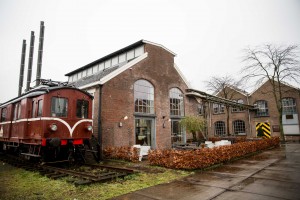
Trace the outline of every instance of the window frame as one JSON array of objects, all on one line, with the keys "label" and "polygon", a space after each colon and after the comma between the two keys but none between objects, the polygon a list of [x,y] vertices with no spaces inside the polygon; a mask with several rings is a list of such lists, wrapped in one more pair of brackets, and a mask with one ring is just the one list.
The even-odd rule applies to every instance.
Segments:
[{"label": "window frame", "polygon": [[1,119],[0,117],[0,122],[4,122],[7,121],[7,107],[3,107],[1,110],[1,117],[0,115]]},{"label": "window frame", "polygon": [[[225,136],[226,134],[226,125],[224,121],[216,121],[214,124],[214,134],[217,136]],[[219,133],[220,132],[222,133]]]},{"label": "window frame", "polygon": [[[76,117],[82,119],[86,119],[88,118],[89,110],[89,101],[84,99],[77,99],[76,102]],[[81,105],[79,105],[80,107],[80,113],[78,113],[78,103],[81,102]],[[85,109],[84,107],[84,104],[87,105]],[[82,114],[82,109],[84,109],[84,111]],[[77,115],[79,114],[82,116]]]},{"label": "window frame", "polygon": [[[282,98],[281,102],[282,108],[282,114],[285,115],[290,115],[297,114],[297,109],[296,102],[295,98],[287,97],[283,98]],[[292,100],[292,103],[289,101]],[[283,101],[288,100],[285,102]],[[283,104],[287,103],[286,104],[286,105]]]},{"label": "window frame", "polygon": [[236,134],[238,135],[240,133],[246,133],[246,128],[245,121],[241,120],[234,120],[232,124],[233,128],[233,132],[236,136]]},{"label": "window frame", "polygon": [[[53,96],[51,99],[50,111],[51,117],[54,117],[67,118],[69,113],[68,111],[69,107],[69,99],[65,97],[61,97]],[[65,108],[66,112],[65,110],[66,114],[64,115],[57,115],[56,111],[55,113],[53,113],[52,107],[53,105],[53,100],[54,98],[59,99],[64,99],[66,103],[65,106],[66,104],[66,110]],[[56,114],[54,115],[52,114]]]},{"label": "window frame", "polygon": [[174,87],[169,90],[169,100],[170,112],[170,116],[177,116],[181,117],[185,116],[184,100],[184,96],[182,91],[178,88],[176,87]]},{"label": "window frame", "polygon": [[268,117],[269,115],[268,102],[265,100],[257,100],[254,104],[258,105],[257,106],[257,109],[255,113],[255,117]]},{"label": "window frame", "polygon": [[154,108],[155,95],[154,92],[154,86],[148,81],[144,79],[140,79],[134,82],[134,108],[135,113],[148,114],[153,114],[155,113]]}]

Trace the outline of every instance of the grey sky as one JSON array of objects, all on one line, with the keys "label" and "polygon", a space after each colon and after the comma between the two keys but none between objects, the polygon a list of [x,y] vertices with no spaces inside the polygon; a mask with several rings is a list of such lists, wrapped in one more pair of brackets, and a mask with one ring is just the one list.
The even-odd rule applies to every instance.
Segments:
[{"label": "grey sky", "polygon": [[[55,80],[66,81],[65,74],[97,59],[142,39],[161,44],[165,46],[177,54],[175,62],[188,80],[193,88],[205,91],[205,85],[203,81],[208,80],[212,76],[219,76],[232,75],[237,78],[242,67],[241,58],[243,48],[269,43],[280,45],[300,44],[300,0],[197,0],[193,1],[185,0],[153,0],[149,1],[133,0],[87,0],[83,1],[67,0],[0,0],[0,103],[17,96],[21,56],[22,40],[26,38],[27,44],[25,71],[27,71],[30,39],[30,31],[35,31],[36,38],[35,43],[32,82],[35,78],[40,20],[45,22],[45,33],[42,78]],[[25,89],[26,81],[25,77],[23,89]]]}]

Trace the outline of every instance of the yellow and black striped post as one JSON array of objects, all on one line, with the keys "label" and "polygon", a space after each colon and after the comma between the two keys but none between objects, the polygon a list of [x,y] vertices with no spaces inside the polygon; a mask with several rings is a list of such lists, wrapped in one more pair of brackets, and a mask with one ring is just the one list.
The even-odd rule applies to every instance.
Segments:
[{"label": "yellow and black striped post", "polygon": [[261,123],[257,123],[256,126],[256,131],[257,137],[271,138],[271,136],[270,123],[268,122],[263,122]]}]

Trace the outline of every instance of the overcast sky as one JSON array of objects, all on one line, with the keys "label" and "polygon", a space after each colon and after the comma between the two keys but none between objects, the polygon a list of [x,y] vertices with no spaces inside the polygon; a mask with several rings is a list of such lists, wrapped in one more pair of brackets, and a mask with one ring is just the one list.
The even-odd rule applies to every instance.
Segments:
[{"label": "overcast sky", "polygon": [[[239,73],[243,66],[242,59],[242,49],[268,43],[279,45],[289,45],[293,44],[300,45],[300,0],[197,0],[193,1],[185,0],[153,0],[149,1],[139,0],[84,0],[80,1],[72,0],[0,0],[0,102],[4,102],[16,96],[18,92],[19,73],[21,58],[22,40],[26,39],[27,45],[25,69],[27,73],[30,38],[30,32],[35,31],[35,43],[32,81],[35,81],[40,20],[45,22],[45,34],[42,70],[42,78],[63,81],[67,81],[65,74],[106,55],[142,39],[161,44],[177,54],[175,62],[183,73],[193,88],[205,91],[205,85],[204,81],[208,80],[213,76],[222,76],[231,75],[239,78]],[[23,90],[26,86],[26,78],[24,78]]]}]

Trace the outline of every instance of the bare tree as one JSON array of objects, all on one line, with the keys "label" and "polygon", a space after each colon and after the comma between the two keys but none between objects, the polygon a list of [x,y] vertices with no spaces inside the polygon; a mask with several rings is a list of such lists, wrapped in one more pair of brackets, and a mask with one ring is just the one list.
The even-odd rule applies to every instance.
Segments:
[{"label": "bare tree", "polygon": [[256,85],[259,85],[262,81],[267,80],[271,82],[272,88],[272,93],[275,101],[279,116],[280,133],[281,139],[283,142],[285,141],[283,128],[282,123],[282,99],[284,91],[283,88],[284,84],[292,81],[293,82],[300,83],[300,73],[299,58],[297,50],[298,46],[294,45],[288,46],[276,46],[269,44],[254,48],[253,49],[249,48],[245,50],[244,58],[245,66],[241,72],[246,74],[242,79],[248,81],[246,80],[252,79],[256,80]]},{"label": "bare tree", "polygon": [[[208,81],[206,81],[206,86],[208,90],[214,92],[214,94],[219,96],[220,97],[230,100],[234,100],[235,96],[237,93],[237,91],[240,91],[239,87],[241,87],[242,83],[241,81],[237,81],[232,78],[231,76],[219,77],[214,76]],[[225,104],[226,112],[226,130],[228,135],[230,133],[229,126],[230,112],[230,108],[231,106],[227,104]]]}]

